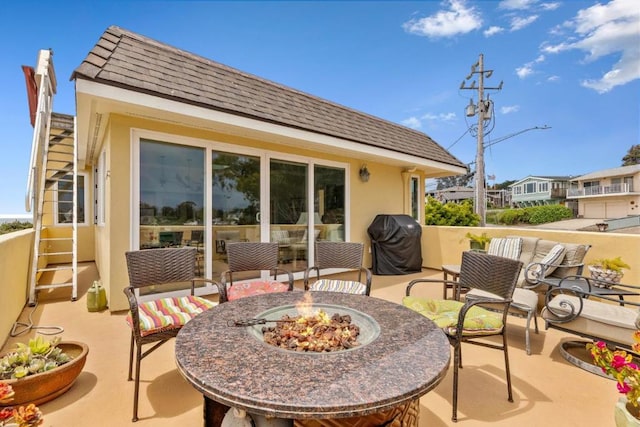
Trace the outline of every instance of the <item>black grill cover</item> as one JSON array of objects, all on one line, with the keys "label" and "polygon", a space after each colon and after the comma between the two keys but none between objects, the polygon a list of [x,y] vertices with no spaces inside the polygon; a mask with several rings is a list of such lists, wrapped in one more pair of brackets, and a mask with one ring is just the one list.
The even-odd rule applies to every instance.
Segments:
[{"label": "black grill cover", "polygon": [[376,216],[367,231],[372,243],[372,273],[379,275],[399,275],[420,272],[422,266],[421,243],[421,234],[422,230],[420,224],[409,215],[381,215]]}]

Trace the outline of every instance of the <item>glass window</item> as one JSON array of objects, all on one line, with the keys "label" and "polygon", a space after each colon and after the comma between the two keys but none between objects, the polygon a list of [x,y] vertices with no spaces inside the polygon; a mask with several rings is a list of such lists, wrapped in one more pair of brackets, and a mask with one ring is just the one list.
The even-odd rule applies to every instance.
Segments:
[{"label": "glass window", "polygon": [[526,183],[524,187],[524,192],[527,193],[535,193],[536,191],[536,184],[534,183]]},{"label": "glass window", "polygon": [[314,202],[315,206],[314,211],[318,213],[321,225],[316,220],[315,230],[319,230],[316,239],[335,241],[345,241],[345,170],[341,168],[315,165],[314,170]]},{"label": "glass window", "polygon": [[307,268],[308,246],[314,239],[308,236],[309,225],[311,221],[320,223],[319,212],[314,212],[313,220],[309,219],[308,198],[308,165],[289,161],[277,160],[270,160],[270,241],[279,242],[279,260],[281,264],[291,264],[285,268],[291,271],[302,271]]},{"label": "glass window", "polygon": [[548,182],[543,182],[539,184],[539,192],[547,192],[548,190]]},{"label": "glass window", "polygon": [[410,189],[411,211],[411,215],[416,221],[420,221],[420,192],[419,181],[417,177],[411,177],[410,184]]},{"label": "glass window", "polygon": [[260,158],[256,157],[224,152],[212,152],[212,226],[214,246],[216,250],[212,251],[214,278],[226,270],[226,245],[231,242],[244,241],[260,241]]},{"label": "glass window", "polygon": [[[147,140],[140,140],[140,177],[139,186],[140,248],[177,247],[189,244],[194,240],[201,241],[204,237],[200,233],[204,231],[203,215],[204,211],[204,150],[200,148]],[[198,264],[198,274],[203,275],[202,266]]]},{"label": "glass window", "polygon": [[[73,224],[73,174],[67,174],[57,182],[56,218],[56,224]],[[86,197],[85,184],[85,175],[79,173],[77,177],[77,224],[82,225],[86,225],[85,208],[86,204],[85,195]]]},{"label": "glass window", "polygon": [[95,176],[96,187],[95,198],[95,206],[96,210],[95,215],[95,222],[99,225],[105,225],[106,215],[105,193],[106,185],[106,155],[105,151],[102,151],[99,158]]}]

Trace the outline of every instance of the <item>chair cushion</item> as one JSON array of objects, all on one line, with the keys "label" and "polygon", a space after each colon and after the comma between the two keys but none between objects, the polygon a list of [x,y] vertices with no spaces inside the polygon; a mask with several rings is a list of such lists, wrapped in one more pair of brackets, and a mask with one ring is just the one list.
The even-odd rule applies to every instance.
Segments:
[{"label": "chair cushion", "polygon": [[288,230],[275,230],[271,231],[271,238],[272,242],[276,242],[282,244],[287,244],[291,243],[291,241]]},{"label": "chair cushion", "polygon": [[334,280],[323,279],[317,281],[310,286],[309,290],[314,291],[326,291],[339,292],[353,294],[359,294],[364,295],[366,292],[366,286],[358,281]]},{"label": "chair cushion", "polygon": [[[564,256],[566,250],[564,246],[560,244],[557,244],[551,248],[551,249],[538,263],[546,265],[544,272],[544,277],[549,276],[557,267],[561,263]],[[540,271],[541,267],[540,265],[536,265],[531,268],[531,272],[537,275]]]},{"label": "chair cushion", "polygon": [[522,243],[522,239],[518,237],[510,237],[506,238],[493,238],[491,239],[487,253],[490,255],[505,257],[511,259],[518,260],[520,256]]},{"label": "chair cushion", "polygon": [[[570,265],[574,265],[583,263],[584,258],[589,248],[587,245],[579,244],[564,244],[566,250],[564,259],[562,260],[562,264]],[[552,276],[562,278],[572,275],[577,275],[580,267],[566,267],[560,266],[553,272]]]},{"label": "chair cushion", "polygon": [[[407,296],[403,297],[403,305],[421,314],[430,319],[447,334],[451,335],[455,335],[458,318],[458,313],[464,304],[462,302],[453,300],[438,300]],[[473,306],[466,314],[463,324],[463,335],[485,335],[499,333],[503,328],[502,316],[481,307]]]},{"label": "chair cushion", "polygon": [[[202,298],[195,296],[188,296],[184,297],[164,298],[139,304],[138,309],[141,335],[145,336],[159,332],[168,330],[179,329],[195,316],[216,305],[217,304]],[[126,318],[128,326],[133,327],[131,315],[130,312]]]},{"label": "chair cushion", "polygon": [[271,280],[255,280],[253,281],[237,283],[232,285],[227,292],[229,301],[249,296],[274,292],[284,292],[288,291],[289,287],[287,283]]}]

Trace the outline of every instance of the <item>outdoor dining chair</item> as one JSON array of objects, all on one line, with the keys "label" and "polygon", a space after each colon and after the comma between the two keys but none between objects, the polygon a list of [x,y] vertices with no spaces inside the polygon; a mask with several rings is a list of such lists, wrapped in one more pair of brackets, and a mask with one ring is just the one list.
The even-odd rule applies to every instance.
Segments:
[{"label": "outdoor dining chair", "polygon": [[[364,244],[357,242],[315,242],[315,264],[306,270],[304,276],[304,289],[314,291],[329,291],[367,295],[370,295],[372,278],[371,271],[362,265],[363,261]],[[354,276],[357,271],[357,280],[352,280],[320,278],[320,270],[330,268],[346,269],[352,271]],[[310,279],[315,271],[316,281],[310,284]]]},{"label": "outdoor dining chair", "polygon": [[[233,242],[226,245],[228,269],[221,274],[220,302],[229,301],[244,297],[263,293],[292,291],[294,284],[293,274],[289,271],[280,267],[278,263],[278,242]],[[268,270],[272,278],[265,279],[258,277],[245,280],[239,280],[241,273],[254,273]],[[279,274],[283,275],[287,279],[283,282],[277,279]]]},{"label": "outdoor dining chair", "polygon": [[[458,285],[471,290],[478,290],[486,292],[484,296],[465,301],[428,299],[411,296],[411,291],[416,285],[428,283],[443,283],[443,279],[417,279],[410,282],[406,289],[406,295],[403,299],[403,305],[431,319],[444,331],[454,351],[453,400],[452,421],[457,422],[458,382],[458,372],[462,365],[462,351],[461,344],[465,342],[490,348],[502,350],[504,355],[508,397],[508,401],[513,402],[506,329],[507,325],[506,320],[513,294],[522,265],[521,261],[466,250],[462,255],[462,260]],[[502,335],[502,345],[482,339],[494,335]],[[495,312],[499,309],[500,313]]]},{"label": "outdoor dining chair", "polygon": [[[192,318],[215,305],[211,301],[194,295],[196,282],[210,282],[220,288],[217,282],[195,277],[197,247],[184,247],[182,248],[167,248],[129,251],[125,253],[130,285],[123,290],[129,302],[130,310],[126,320],[131,329],[128,380],[135,380],[132,422],[138,421],[138,404],[141,360],[161,345],[177,335],[181,328]],[[184,282],[190,282],[190,294],[183,297],[161,297],[143,302],[139,301],[139,291],[153,286]],[[134,346],[135,348],[135,379],[133,375]],[[143,352],[142,347],[147,344],[154,344]]]}]

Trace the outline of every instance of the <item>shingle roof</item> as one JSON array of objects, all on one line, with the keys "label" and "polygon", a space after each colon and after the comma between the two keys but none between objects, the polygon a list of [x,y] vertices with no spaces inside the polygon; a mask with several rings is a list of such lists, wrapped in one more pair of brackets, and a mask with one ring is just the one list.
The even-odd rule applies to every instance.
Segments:
[{"label": "shingle roof", "polygon": [[628,175],[633,175],[636,173],[640,172],[640,163],[635,165],[623,166],[615,168],[600,170],[576,177],[571,181],[582,181],[591,179],[602,178],[614,177]]},{"label": "shingle roof", "polygon": [[173,47],[112,25],[107,29],[82,63],[72,74],[71,79],[84,79],[229,113],[318,133],[460,167],[466,166],[425,134],[408,128],[270,81]]}]

